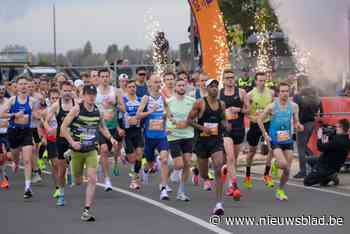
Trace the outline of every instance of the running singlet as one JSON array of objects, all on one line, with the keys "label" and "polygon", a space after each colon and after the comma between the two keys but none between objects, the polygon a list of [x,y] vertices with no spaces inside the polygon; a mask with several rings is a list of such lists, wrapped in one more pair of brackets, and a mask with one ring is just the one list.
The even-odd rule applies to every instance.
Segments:
[{"label": "running singlet", "polygon": [[271,142],[273,145],[280,144],[291,144],[293,143],[292,134],[292,122],[293,112],[291,103],[288,101],[286,110],[282,111],[280,105],[279,101],[275,101],[274,103],[274,107],[271,121],[269,130],[269,134],[271,138]]},{"label": "running singlet", "polygon": [[[68,115],[69,111],[69,110],[67,111],[63,110],[62,103],[62,99],[59,99],[59,111],[57,115],[56,114],[57,126],[58,124],[57,131],[57,137],[60,137],[60,127],[61,127],[65,117]],[[75,105],[74,100],[75,99],[72,99],[73,105],[73,106]]]},{"label": "running singlet", "polygon": [[[273,101],[271,94],[271,90],[267,88],[265,88],[263,94],[260,94],[257,89],[258,88],[254,88],[251,92],[251,103],[249,115],[251,116],[255,116],[263,112],[266,107]],[[269,121],[271,117],[267,117],[263,122],[265,123]]]},{"label": "running singlet", "polygon": [[97,89],[96,103],[99,109],[108,129],[116,129],[118,125],[116,109],[115,111],[116,96],[115,91],[111,85],[109,91],[107,95],[102,94],[100,89]]},{"label": "running singlet", "polygon": [[123,121],[125,129],[138,128],[140,127],[140,121],[136,119],[136,114],[139,107],[141,103],[141,98],[137,96],[135,100],[130,100],[128,96],[124,96],[123,99],[125,106],[125,112],[123,115]]},{"label": "running singlet", "polygon": [[202,116],[198,120],[198,124],[208,128],[211,130],[211,135],[209,136],[205,133],[197,129],[196,130],[198,133],[199,139],[208,139],[208,137],[210,137],[209,139],[217,138],[221,138],[222,136],[222,126],[221,121],[225,120],[223,114],[221,104],[219,101],[219,106],[218,110],[215,110],[215,111],[211,109],[208,103],[207,98],[204,98],[205,106],[205,110]]},{"label": "running singlet", "polygon": [[97,148],[97,133],[100,123],[100,113],[96,105],[92,112],[87,111],[82,102],[79,106],[80,110],[79,115],[72,121],[71,126],[71,131],[74,141],[80,142],[82,147],[79,151],[83,153],[92,151]]},{"label": "running singlet", "polygon": [[25,117],[28,121],[27,124],[20,124],[16,123],[15,118],[14,116],[10,118],[9,124],[9,128],[16,128],[23,129],[30,128],[31,124],[32,111],[31,109],[30,102],[30,98],[28,95],[26,101],[24,104],[20,104],[18,100],[18,96],[16,96],[14,105],[12,105],[9,112],[10,114],[14,114],[19,112],[21,111],[23,112]]},{"label": "running singlet", "polygon": [[183,139],[190,139],[194,137],[194,131],[193,127],[187,125],[187,118],[195,102],[195,99],[189,96],[185,96],[183,100],[179,101],[174,97],[170,98],[168,103],[170,111],[172,114],[176,122],[176,126],[170,121],[167,122],[167,126],[168,128],[171,132],[168,136],[168,141],[173,141]]},{"label": "running singlet", "polygon": [[243,108],[243,103],[239,95],[239,88],[235,86],[235,94],[232,96],[225,96],[223,88],[220,92],[220,100],[224,102],[226,110],[225,111],[225,115],[226,119],[232,127],[232,129],[240,129],[244,128],[244,115],[242,112],[238,113],[234,113],[231,109],[231,107]]},{"label": "running singlet", "polygon": [[145,110],[147,111],[152,109],[155,105],[158,107],[156,111],[152,113],[145,118],[145,129],[144,134],[146,138],[161,139],[166,138],[166,130],[164,114],[164,100],[162,96],[161,95],[157,98],[155,98],[151,96],[148,96],[148,99],[147,104]]}]

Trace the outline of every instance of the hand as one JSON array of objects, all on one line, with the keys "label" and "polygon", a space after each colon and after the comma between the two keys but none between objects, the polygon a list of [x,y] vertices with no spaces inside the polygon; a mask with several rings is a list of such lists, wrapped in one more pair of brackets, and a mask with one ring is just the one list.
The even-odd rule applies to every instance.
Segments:
[{"label": "hand", "polygon": [[237,113],[241,112],[242,108],[234,107],[230,107],[231,112],[233,113]]},{"label": "hand", "polygon": [[322,139],[323,133],[323,129],[321,128],[319,128],[317,132],[317,137],[318,139]]},{"label": "hand", "polygon": [[118,145],[118,141],[112,137],[111,137],[110,141],[112,145],[117,146]]},{"label": "hand", "polygon": [[79,151],[81,148],[81,143],[79,142],[74,141],[71,145],[73,149]]},{"label": "hand", "polygon": [[210,136],[211,135],[211,131],[210,128],[204,127],[202,127],[202,133],[203,131],[206,135]]},{"label": "hand", "polygon": [[172,131],[170,129],[166,129],[166,133],[167,135],[171,135]]},{"label": "hand", "polygon": [[125,131],[123,129],[119,128],[116,130],[118,131],[118,135],[121,137],[125,137]]},{"label": "hand", "polygon": [[298,123],[296,127],[297,129],[297,131],[302,132],[304,131],[304,126],[302,124]]}]

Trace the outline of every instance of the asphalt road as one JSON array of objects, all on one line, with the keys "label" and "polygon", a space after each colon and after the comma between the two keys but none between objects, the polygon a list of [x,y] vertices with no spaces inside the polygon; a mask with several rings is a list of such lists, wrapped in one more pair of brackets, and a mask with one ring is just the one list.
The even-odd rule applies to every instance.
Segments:
[{"label": "asphalt road", "polygon": [[[102,187],[98,187],[96,194],[96,202],[92,212],[96,215],[96,223],[85,223],[80,221],[80,216],[83,205],[85,191],[84,187],[66,188],[66,205],[62,207],[55,207],[55,200],[51,198],[52,186],[50,175],[45,175],[43,183],[33,186],[34,198],[30,201],[23,201],[23,186],[24,182],[22,172],[15,176],[9,173],[11,186],[8,191],[0,191],[0,234],[7,234],[108,234],[112,233],[149,234],[216,233],[314,233],[323,234],[349,233],[350,207],[350,195],[340,193],[336,194],[293,186],[287,186],[286,190],[290,200],[286,202],[275,201],[273,189],[266,188],[261,180],[255,180],[253,189],[249,190],[242,188],[242,200],[238,202],[226,197],[224,202],[225,214],[218,226],[209,224],[209,217],[215,203],[214,192],[207,192],[188,183],[187,190],[192,199],[189,203],[176,201],[176,185],[171,184],[174,190],[169,201],[159,201],[158,176],[152,176],[150,184],[142,187],[141,191],[134,193],[128,189],[127,169],[123,168],[119,177],[113,177],[114,190],[110,192],[104,192]],[[343,225],[325,226],[307,224],[305,220],[298,220],[304,225],[286,225],[282,219],[286,217],[302,217],[310,215],[315,218],[314,222],[319,221],[316,217],[326,216],[327,220],[329,216],[339,217],[338,222],[343,221]],[[239,218],[252,217],[244,224],[226,225],[225,221],[234,216]],[[252,221],[256,222],[261,217],[265,217],[265,225],[251,224]],[[268,225],[268,221],[277,223],[277,225]],[[272,221],[279,216],[279,221]],[[239,183],[242,187],[242,181],[240,177]]]}]

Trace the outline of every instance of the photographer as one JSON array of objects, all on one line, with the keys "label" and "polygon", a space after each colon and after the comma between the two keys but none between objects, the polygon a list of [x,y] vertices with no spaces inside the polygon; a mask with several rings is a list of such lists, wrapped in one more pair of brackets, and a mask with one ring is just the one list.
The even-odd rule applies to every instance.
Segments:
[{"label": "photographer", "polygon": [[324,134],[322,127],[319,129],[317,135],[318,139],[317,144],[318,150],[322,152],[318,159],[314,159],[310,158],[308,163],[313,167],[312,172],[305,177],[304,182],[304,186],[311,186],[317,184],[324,186],[326,186],[329,182],[333,181],[335,185],[339,184],[339,180],[337,174],[340,169],[344,163],[346,159],[350,149],[350,142],[348,133],[350,125],[349,121],[346,119],[341,119],[336,125],[336,129],[335,134]]}]

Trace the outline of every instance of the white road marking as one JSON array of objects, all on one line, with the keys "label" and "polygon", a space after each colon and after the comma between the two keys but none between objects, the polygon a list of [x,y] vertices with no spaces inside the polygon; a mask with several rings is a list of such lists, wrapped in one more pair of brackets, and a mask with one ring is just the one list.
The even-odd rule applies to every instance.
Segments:
[{"label": "white road marking", "polygon": [[[204,220],[184,212],[170,206],[164,204],[155,200],[131,192],[117,187],[112,186],[112,190],[134,198],[142,201],[157,207],[175,215],[183,218],[202,227],[215,233],[224,234],[231,234],[231,232],[229,232],[217,226],[215,226]],[[104,185],[101,183],[97,183],[97,185],[104,188]],[[44,173],[47,174],[51,175],[51,172],[45,170]],[[20,168],[23,169],[22,165]]]}]

